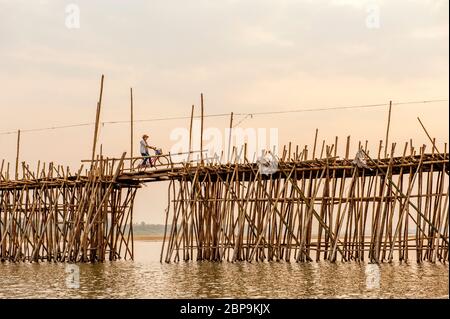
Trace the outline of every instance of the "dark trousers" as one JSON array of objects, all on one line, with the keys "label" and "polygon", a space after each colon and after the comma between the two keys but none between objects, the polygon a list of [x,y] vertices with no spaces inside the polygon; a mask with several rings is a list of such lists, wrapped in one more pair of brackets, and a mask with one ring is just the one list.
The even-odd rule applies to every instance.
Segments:
[{"label": "dark trousers", "polygon": [[150,164],[150,158],[149,153],[141,153],[141,156],[146,158],[143,159],[142,165]]}]

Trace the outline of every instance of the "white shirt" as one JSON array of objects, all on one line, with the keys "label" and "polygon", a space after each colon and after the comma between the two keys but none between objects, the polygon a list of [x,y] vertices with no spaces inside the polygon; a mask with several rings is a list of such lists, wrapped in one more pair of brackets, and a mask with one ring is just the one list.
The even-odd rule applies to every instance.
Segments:
[{"label": "white shirt", "polygon": [[140,153],[143,154],[148,154],[147,145],[146,141],[142,139],[140,142]]}]

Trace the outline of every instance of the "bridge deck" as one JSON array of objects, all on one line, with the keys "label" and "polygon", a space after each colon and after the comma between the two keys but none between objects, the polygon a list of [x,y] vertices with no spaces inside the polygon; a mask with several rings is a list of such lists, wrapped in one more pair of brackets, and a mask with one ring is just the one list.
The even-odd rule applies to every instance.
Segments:
[{"label": "bridge deck", "polygon": [[[249,181],[254,180],[255,174],[259,173],[259,163],[243,163],[241,164],[220,164],[199,166],[197,165],[184,165],[180,164],[176,165],[172,168],[156,169],[151,169],[133,172],[122,172],[117,179],[119,182],[129,184],[155,182],[182,179],[194,178],[195,174],[205,175],[214,171],[215,178],[221,178],[225,179],[226,175],[234,172],[238,175],[238,179],[242,181]],[[373,160],[373,162],[367,162],[367,168],[362,167],[360,170],[366,176],[371,176],[379,174],[379,170],[386,172],[389,168],[392,175],[397,175],[402,171],[407,174],[407,169],[415,170],[420,164],[422,171],[426,172],[432,170],[442,170],[444,164],[448,174],[449,153],[442,155],[424,154],[421,164],[421,156],[398,157],[390,159]],[[308,174],[328,169],[329,173],[336,177],[351,176],[352,169],[355,167],[351,160],[340,160],[335,158],[331,160],[320,159],[304,161],[290,161],[278,162],[276,172],[272,174],[261,174],[261,179],[282,178],[291,172],[303,173]]]},{"label": "bridge deck", "polygon": [[[178,163],[169,168],[152,168],[130,172],[124,169],[120,170],[116,182],[125,186],[138,186],[142,183],[146,183],[193,178],[195,174],[205,175],[214,172],[212,178],[226,178],[227,174],[235,172],[240,181],[250,181],[255,178],[255,174],[259,174],[259,163],[213,164],[197,165]],[[360,172],[367,176],[372,176],[378,174],[380,170],[385,172],[389,169],[392,175],[397,175],[402,171],[407,174],[406,169],[414,170],[420,165],[423,172],[442,170],[444,166],[447,173],[449,172],[449,153],[444,154],[424,154],[422,161],[419,155],[415,156],[397,157],[390,159],[379,159],[367,162],[366,168],[360,168]],[[282,178],[292,172],[304,174],[320,172],[325,169],[335,177],[350,176],[354,165],[351,160],[334,158],[330,160],[321,159],[302,161],[281,161],[277,163],[277,171],[269,175],[261,174],[261,179]],[[58,187],[62,184],[73,185],[83,185],[89,181],[89,175],[59,175],[55,177],[27,178],[16,180],[0,180],[0,190],[43,187]],[[111,173],[99,177],[99,182],[109,183],[113,177]]]},{"label": "bridge deck", "polygon": [[[383,159],[360,158],[356,161],[334,157],[325,159],[305,160],[280,160],[272,174],[262,174],[260,163],[188,163],[175,163],[141,171],[127,167],[124,153],[121,159],[100,159],[90,162],[89,170],[83,172],[82,166],[75,175],[53,163],[34,173],[24,164],[22,178],[13,180],[0,169],[0,260],[25,261],[49,260],[78,262],[111,260],[134,257],[132,220],[134,199],[138,188],[144,183],[169,181],[166,216],[166,228],[160,261],[199,260],[223,261],[256,260],[287,260],[306,261],[325,259],[332,261],[369,260],[376,262],[392,259],[395,251],[400,261],[414,258],[418,261],[448,261],[448,194],[449,154],[423,154],[419,156],[406,156]],[[417,257],[407,257],[410,250],[414,251]]]}]

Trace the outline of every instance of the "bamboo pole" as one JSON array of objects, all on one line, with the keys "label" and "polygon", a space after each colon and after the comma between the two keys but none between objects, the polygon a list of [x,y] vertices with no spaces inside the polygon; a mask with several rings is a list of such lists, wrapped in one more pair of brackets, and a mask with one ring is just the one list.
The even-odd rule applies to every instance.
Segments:
[{"label": "bamboo pole", "polygon": [[133,142],[134,124],[134,120],[133,115],[134,117],[133,104],[133,90],[134,89],[130,88],[130,170],[133,171],[134,171],[133,164],[133,156],[134,156],[133,152],[134,140]]},{"label": "bamboo pole", "polygon": [[[101,106],[103,90],[104,76],[103,74],[101,78],[100,90],[99,99],[97,103],[96,117],[95,121],[95,125],[93,141],[92,154],[91,158],[92,162],[94,161],[95,157],[96,147],[98,134],[98,130],[100,117]],[[91,168],[93,164],[91,162]]]},{"label": "bamboo pole", "polygon": [[192,143],[192,135],[193,123],[194,109],[194,105],[192,105],[190,118],[189,135],[189,141],[188,156],[187,161],[189,164],[191,159]]},{"label": "bamboo pole", "polygon": [[18,180],[19,172],[19,161],[20,143],[20,134],[21,136],[20,130],[18,130],[17,135],[16,155],[15,172],[15,179]]},{"label": "bamboo pole", "polygon": [[200,137],[200,141],[201,159],[201,164],[203,167],[204,162],[203,155],[203,137],[204,113],[204,108],[203,93],[201,93],[201,124]]},{"label": "bamboo pole", "polygon": [[418,116],[417,118],[422,127],[428,138],[432,143],[433,148],[433,152],[435,149],[437,153],[440,154],[440,153],[435,144],[435,143],[429,134],[424,125]]},{"label": "bamboo pole", "polygon": [[316,146],[317,142],[318,132],[318,128],[316,128],[315,133],[314,144],[313,146],[312,159],[315,159]]},{"label": "bamboo pole", "polygon": [[227,158],[227,162],[230,162],[230,152],[232,147],[231,144],[232,138],[233,120],[233,112],[231,112],[230,117],[229,131],[228,144]]},{"label": "bamboo pole", "polygon": [[385,143],[385,147],[384,158],[387,158],[387,148],[389,144],[388,145],[389,131],[390,127],[391,115],[392,101],[390,101],[389,104],[388,120],[387,125],[386,134]]}]

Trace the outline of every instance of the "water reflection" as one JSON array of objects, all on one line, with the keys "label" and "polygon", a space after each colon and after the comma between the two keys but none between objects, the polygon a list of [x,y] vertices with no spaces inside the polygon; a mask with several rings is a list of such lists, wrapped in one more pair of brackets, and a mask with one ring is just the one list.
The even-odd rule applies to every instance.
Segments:
[{"label": "water reflection", "polygon": [[67,275],[66,270],[67,264],[49,263],[0,263],[0,298],[233,298],[448,298],[448,265],[427,263],[420,265],[414,263],[370,265],[362,263],[332,264],[326,262],[300,263],[271,262],[259,263],[227,263],[193,262],[173,264],[159,264],[159,251],[161,243],[149,242],[136,242],[136,260],[132,262],[128,261],[108,262],[97,264],[79,264],[80,289],[72,288],[66,284]]}]

